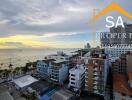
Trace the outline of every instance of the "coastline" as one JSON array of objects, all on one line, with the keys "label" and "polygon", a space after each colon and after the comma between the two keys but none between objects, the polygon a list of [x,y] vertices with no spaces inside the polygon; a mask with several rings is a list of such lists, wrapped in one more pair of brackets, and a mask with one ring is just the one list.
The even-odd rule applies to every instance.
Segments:
[{"label": "coastline", "polygon": [[75,51],[79,50],[79,48],[71,48],[73,49],[69,48],[50,48],[46,49],[48,48],[42,49],[44,48],[39,48],[37,49],[0,49],[0,69],[4,70],[5,69],[9,69],[9,67],[8,67],[10,63],[13,65],[13,68],[20,67],[24,67],[26,63],[31,62],[33,62],[37,60],[41,60],[45,58],[44,57],[51,54],[55,54],[58,51],[62,51],[67,54],[70,54]]}]

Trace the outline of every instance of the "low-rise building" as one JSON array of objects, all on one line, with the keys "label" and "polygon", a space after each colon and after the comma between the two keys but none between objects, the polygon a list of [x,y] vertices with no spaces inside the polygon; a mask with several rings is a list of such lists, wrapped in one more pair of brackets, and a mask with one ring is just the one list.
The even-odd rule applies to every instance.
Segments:
[{"label": "low-rise building", "polygon": [[51,73],[51,80],[55,83],[59,84],[63,84],[66,79],[67,79],[68,75],[68,61],[64,60],[57,60],[52,62]]},{"label": "low-rise building", "polygon": [[25,89],[31,84],[38,81],[38,80],[33,77],[29,75],[27,75],[14,79],[13,80],[14,83],[16,88],[19,89],[25,90],[23,89]]},{"label": "low-rise building", "polygon": [[58,51],[57,54],[48,55],[46,58],[48,59],[61,60],[69,60],[70,56],[69,56],[64,53],[60,51]]},{"label": "low-rise building", "polygon": [[77,65],[76,67],[69,70],[69,85],[67,85],[71,88],[73,88],[80,89],[85,83],[85,69],[84,65]]}]

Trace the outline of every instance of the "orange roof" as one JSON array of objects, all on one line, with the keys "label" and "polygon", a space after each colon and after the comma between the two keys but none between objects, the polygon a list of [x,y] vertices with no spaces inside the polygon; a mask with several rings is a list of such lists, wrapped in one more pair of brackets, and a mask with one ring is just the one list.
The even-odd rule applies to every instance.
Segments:
[{"label": "orange roof", "polygon": [[128,75],[129,80],[132,80],[132,72],[129,72]]},{"label": "orange roof", "polygon": [[122,74],[114,74],[113,79],[113,89],[116,93],[117,92],[123,93],[130,96],[132,95],[132,89],[129,87],[126,76]]}]

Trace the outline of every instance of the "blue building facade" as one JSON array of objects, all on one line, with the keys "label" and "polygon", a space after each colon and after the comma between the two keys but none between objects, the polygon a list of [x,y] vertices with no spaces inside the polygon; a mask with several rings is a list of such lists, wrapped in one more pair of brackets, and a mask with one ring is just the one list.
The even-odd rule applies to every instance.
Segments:
[{"label": "blue building facade", "polygon": [[51,62],[55,60],[52,59],[49,59],[45,60],[38,60],[37,63],[37,72],[43,76],[50,77],[51,73]]}]

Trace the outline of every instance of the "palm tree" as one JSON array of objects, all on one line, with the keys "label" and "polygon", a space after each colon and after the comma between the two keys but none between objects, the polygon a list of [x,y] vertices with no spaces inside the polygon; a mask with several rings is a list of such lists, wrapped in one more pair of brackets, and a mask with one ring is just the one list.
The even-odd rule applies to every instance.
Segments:
[{"label": "palm tree", "polygon": [[25,66],[26,67],[21,67],[21,71],[25,74],[28,70],[29,69]]},{"label": "palm tree", "polygon": [[13,70],[15,70],[17,75],[18,74],[20,73],[20,67],[17,67]]},{"label": "palm tree", "polygon": [[13,64],[12,66],[11,62],[8,67],[10,68],[8,69],[12,69]]},{"label": "palm tree", "polygon": [[12,71],[9,69],[8,69],[7,73],[8,71],[8,78],[12,77],[11,76]]},{"label": "palm tree", "polygon": [[3,76],[3,70],[0,70],[0,78],[4,77]]},{"label": "palm tree", "polygon": [[10,71],[6,69],[2,71],[4,72],[3,73],[4,77],[6,77],[6,79],[9,75],[9,73]]},{"label": "palm tree", "polygon": [[12,73],[14,77],[16,74],[16,70],[13,70]]},{"label": "palm tree", "polygon": [[33,99],[31,100],[37,100],[37,96],[36,92],[32,92],[30,96],[32,97],[29,97]]}]

